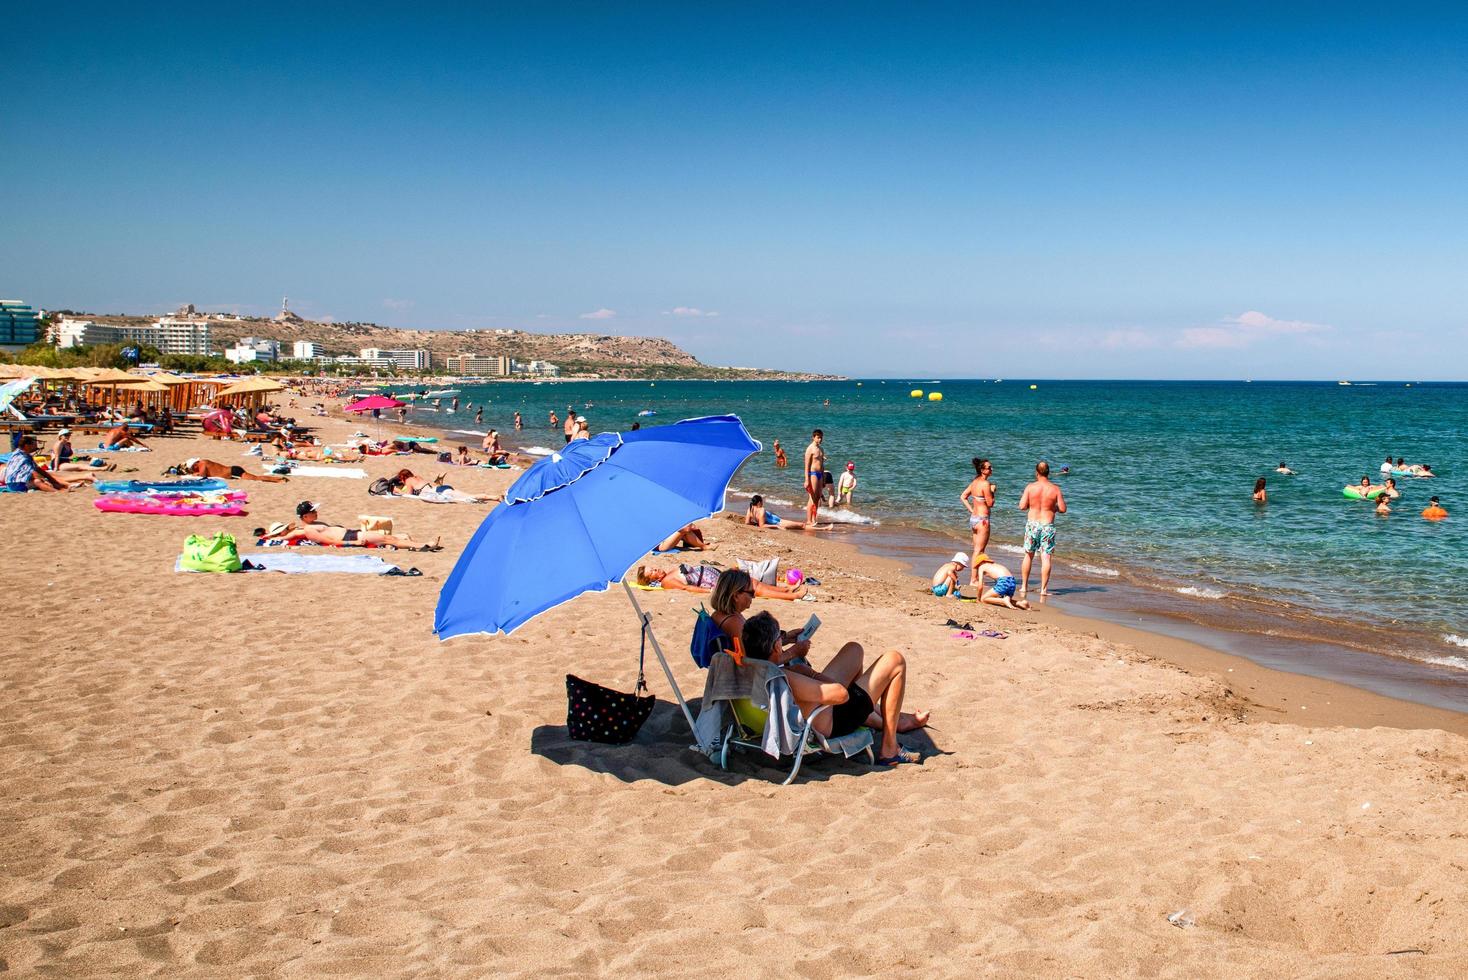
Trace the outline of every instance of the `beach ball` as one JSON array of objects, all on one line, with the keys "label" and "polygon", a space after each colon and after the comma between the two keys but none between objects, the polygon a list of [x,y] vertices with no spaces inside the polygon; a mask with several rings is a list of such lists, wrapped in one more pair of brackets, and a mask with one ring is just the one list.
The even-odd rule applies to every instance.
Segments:
[{"label": "beach ball", "polygon": [[802,571],[797,568],[792,568],[787,571],[786,576],[787,582],[792,588],[800,585],[804,578]]},{"label": "beach ball", "polygon": [[913,389],[910,393],[910,398],[923,398],[924,392],[920,389]]},{"label": "beach ball", "polygon": [[933,392],[927,395],[928,401],[939,402],[943,400],[943,394],[940,392]]}]

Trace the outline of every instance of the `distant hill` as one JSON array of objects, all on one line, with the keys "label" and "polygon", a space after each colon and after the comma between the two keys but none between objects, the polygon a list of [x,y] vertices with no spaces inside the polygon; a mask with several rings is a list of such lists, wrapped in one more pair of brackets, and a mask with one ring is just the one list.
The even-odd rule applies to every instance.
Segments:
[{"label": "distant hill", "polygon": [[[245,336],[279,340],[285,357],[296,340],[317,342],[326,354],[357,354],[362,348],[423,349],[432,352],[435,368],[442,365],[443,356],[464,353],[509,357],[521,362],[540,360],[559,366],[562,376],[616,378],[822,379],[834,376],[753,368],[732,368],[707,365],[665,338],[592,334],[542,334],[519,330],[412,330],[367,323],[325,323],[303,320],[282,320],[262,318],[211,319],[211,344],[221,351]],[[103,323],[150,322],[156,318],[70,313]]]}]

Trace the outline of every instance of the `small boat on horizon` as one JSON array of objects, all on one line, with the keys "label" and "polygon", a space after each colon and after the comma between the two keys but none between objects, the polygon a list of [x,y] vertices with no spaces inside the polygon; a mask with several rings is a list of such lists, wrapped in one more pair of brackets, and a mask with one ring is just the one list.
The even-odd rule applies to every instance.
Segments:
[{"label": "small boat on horizon", "polygon": [[444,389],[442,390],[432,390],[424,393],[424,397],[431,398],[440,398],[457,396],[461,394],[461,389]]}]

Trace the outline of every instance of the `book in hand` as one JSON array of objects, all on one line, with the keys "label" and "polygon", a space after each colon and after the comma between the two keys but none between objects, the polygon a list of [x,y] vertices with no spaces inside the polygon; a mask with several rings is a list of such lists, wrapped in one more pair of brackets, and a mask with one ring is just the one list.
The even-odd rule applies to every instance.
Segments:
[{"label": "book in hand", "polygon": [[812,614],[799,635],[799,640],[804,641],[809,641],[817,630],[821,623],[820,619],[816,615]]}]

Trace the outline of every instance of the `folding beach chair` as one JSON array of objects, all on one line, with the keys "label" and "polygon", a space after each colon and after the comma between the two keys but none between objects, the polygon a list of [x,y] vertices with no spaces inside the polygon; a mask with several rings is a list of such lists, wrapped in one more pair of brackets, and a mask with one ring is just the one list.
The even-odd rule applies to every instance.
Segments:
[{"label": "folding beach chair", "polygon": [[[822,713],[831,710],[827,705],[817,708],[808,718],[800,716],[789,693],[788,681],[782,675],[767,682],[771,705],[786,704],[794,716],[786,719],[795,735],[793,752],[774,755],[766,745],[766,730],[770,722],[769,712],[747,697],[720,698],[711,703],[707,686],[702,711],[718,710],[718,705],[727,705],[727,721],[713,749],[720,767],[727,772],[731,748],[755,750],[782,760],[787,754],[793,758],[791,770],[781,785],[788,785],[795,780],[807,756],[823,754],[842,755],[848,758],[864,753],[870,766],[875,764],[873,732],[866,726],[839,738],[827,738],[816,731],[814,722]],[[728,652],[718,652],[713,655],[709,669],[730,669],[735,662]]]}]

